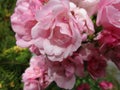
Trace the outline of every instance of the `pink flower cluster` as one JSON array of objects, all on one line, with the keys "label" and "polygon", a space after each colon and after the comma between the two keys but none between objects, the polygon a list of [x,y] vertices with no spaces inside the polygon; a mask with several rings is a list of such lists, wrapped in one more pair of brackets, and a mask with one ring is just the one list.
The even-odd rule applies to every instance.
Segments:
[{"label": "pink flower cluster", "polygon": [[97,18],[97,25],[102,25],[103,29],[102,31],[98,33],[97,39],[99,43],[100,47],[100,51],[108,60],[112,60],[117,66],[120,70],[120,0],[101,0],[101,1],[98,6],[99,10]]},{"label": "pink flower cluster", "polygon": [[[42,2],[45,0],[20,0],[16,2],[18,3],[17,4],[15,9],[15,13],[11,16],[11,20],[13,29],[16,33],[16,38],[17,42],[16,42],[18,46],[22,47],[37,48],[37,49],[41,54],[46,55],[52,61],[61,61],[65,58],[72,55],[72,53],[76,51],[81,45],[82,41],[86,40],[88,35],[90,35],[94,33],[94,28],[91,20],[87,14],[86,10],[82,8],[78,8],[75,4],[72,3],[72,4],[67,0],[49,0],[45,2]],[[37,51],[31,50],[35,53],[37,53]]]},{"label": "pink flower cluster", "polygon": [[[17,0],[15,11],[11,17],[11,21],[12,27],[15,33],[16,40],[16,44],[21,47],[28,48],[34,55],[30,61],[30,65],[23,74],[24,90],[41,90],[45,89],[48,85],[54,81],[60,87],[66,89],[71,89],[74,87],[76,80],[76,76],[80,77],[84,77],[86,75],[85,71],[87,70],[88,74],[94,79],[96,80],[99,78],[104,77],[108,60],[112,60],[118,67],[120,70],[120,0]],[[94,28],[94,24],[90,17],[97,17],[96,22],[97,28]],[[101,26],[102,30],[96,33],[98,27]],[[91,88],[87,85],[82,85],[88,88]],[[81,86],[78,90],[83,90]],[[92,35],[92,39],[88,38]],[[103,84],[102,83],[99,85],[103,86]]]}]

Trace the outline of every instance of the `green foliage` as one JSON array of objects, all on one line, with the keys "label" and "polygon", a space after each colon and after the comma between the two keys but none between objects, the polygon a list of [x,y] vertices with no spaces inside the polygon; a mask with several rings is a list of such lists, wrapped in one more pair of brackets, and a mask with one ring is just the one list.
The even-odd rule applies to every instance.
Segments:
[{"label": "green foliage", "polygon": [[10,17],[13,12],[13,9],[15,5],[16,0],[0,0],[0,53],[2,53],[2,51],[7,49],[15,45],[15,41],[14,34],[12,31],[10,21]]},{"label": "green foliage", "polygon": [[5,50],[1,55],[0,53],[0,74],[1,72],[0,76],[0,80],[1,90],[12,90],[10,89],[15,90],[20,90],[22,89],[21,76],[24,71],[27,66],[28,68],[28,61],[31,56],[31,53],[26,49],[22,49],[18,47],[15,46],[15,47]]}]

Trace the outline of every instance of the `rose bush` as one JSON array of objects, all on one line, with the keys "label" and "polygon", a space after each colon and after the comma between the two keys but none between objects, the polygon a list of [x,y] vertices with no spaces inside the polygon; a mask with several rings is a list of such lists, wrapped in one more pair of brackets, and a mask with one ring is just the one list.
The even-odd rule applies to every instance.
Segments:
[{"label": "rose bush", "polygon": [[[55,82],[60,88],[67,89],[71,89],[73,88],[79,90],[87,89],[90,90],[94,85],[85,84],[86,79],[80,82],[76,79],[86,78],[84,77],[91,78],[86,81],[91,82],[92,78],[99,85],[94,87],[98,88],[105,88],[107,84],[109,89],[111,89],[107,83],[101,83],[98,78],[102,78],[106,76],[106,72],[107,62],[110,60],[115,63],[120,70],[120,52],[119,54],[120,46],[120,29],[119,25],[120,9],[120,0],[18,0],[16,6],[15,11],[11,17],[11,22],[13,29],[16,34],[17,44],[22,47],[26,47],[34,54],[30,61],[30,65],[25,71],[22,77],[24,84],[24,90],[43,90],[53,82]],[[95,29],[94,27],[95,24]]]}]

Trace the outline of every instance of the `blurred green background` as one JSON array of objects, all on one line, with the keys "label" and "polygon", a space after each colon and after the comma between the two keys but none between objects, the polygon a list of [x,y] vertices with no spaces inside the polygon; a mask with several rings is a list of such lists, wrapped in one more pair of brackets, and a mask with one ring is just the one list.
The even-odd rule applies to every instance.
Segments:
[{"label": "blurred green background", "polygon": [[[31,57],[32,56],[28,49],[17,47],[15,43],[15,34],[12,30],[10,22],[10,17],[13,12],[14,12],[14,8],[15,6],[16,0],[0,0],[0,90],[23,90],[23,83],[21,81],[21,76],[24,71],[29,65],[29,60]],[[77,78],[76,85],[74,86],[77,86],[82,83],[88,83],[90,84],[92,89],[90,90],[100,90],[98,86],[97,87],[98,82],[91,79],[92,78],[88,76],[84,78]],[[105,79],[105,80],[113,82],[115,87],[114,90],[120,90],[118,82],[113,78],[111,74]],[[55,83],[53,83],[46,89],[49,90],[64,90],[59,88],[58,88]],[[75,90],[75,89],[76,88],[72,89]]]}]

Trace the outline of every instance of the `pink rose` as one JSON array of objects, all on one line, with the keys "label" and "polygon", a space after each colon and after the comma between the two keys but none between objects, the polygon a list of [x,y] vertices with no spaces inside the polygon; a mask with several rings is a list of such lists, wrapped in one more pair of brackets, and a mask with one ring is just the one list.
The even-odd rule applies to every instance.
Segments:
[{"label": "pink rose", "polygon": [[98,40],[100,45],[103,46],[103,45],[107,45],[109,48],[119,45],[120,41],[120,36],[116,34],[118,33],[119,35],[119,32],[115,32],[115,30],[113,31],[107,30],[105,29],[103,30],[99,33],[98,32],[98,37],[97,35],[96,40]]},{"label": "pink rose", "polygon": [[99,6],[98,10],[99,8],[97,18],[97,25],[102,25],[105,29],[112,30],[117,29],[120,33],[120,0],[100,0]]},{"label": "pink rose", "polygon": [[[104,30],[97,34],[99,35],[96,37],[96,41],[97,39],[100,47],[100,52],[104,55],[106,55],[111,49],[112,51],[112,48],[114,48],[119,45],[120,45],[120,32],[119,34],[118,30],[110,30],[102,29]],[[107,50],[107,53],[106,52]]]},{"label": "pink rose", "polygon": [[103,90],[113,90],[113,84],[111,82],[103,81],[99,83],[100,88]]},{"label": "pink rose", "polygon": [[70,63],[69,60],[64,60],[64,62],[62,62],[54,61],[56,62],[48,61],[49,63],[49,74],[51,78],[52,76],[53,80],[54,81],[55,81],[58,87],[59,86],[61,88],[68,89],[72,89],[74,87],[75,81],[75,77],[74,73],[75,71],[74,64]]},{"label": "pink rose", "polygon": [[[35,79],[41,77],[45,70],[46,69],[45,64],[45,59],[44,61],[45,57],[43,56],[33,56],[30,61],[30,67],[26,69],[25,73],[23,75],[23,79],[24,81],[32,78],[33,79]],[[28,78],[28,76],[29,76],[29,77]]]},{"label": "pink rose", "polygon": [[81,46],[81,42],[84,40],[86,40],[87,36],[88,35],[92,34],[94,31],[93,25],[92,22],[88,16],[85,10],[84,9],[80,9],[78,8],[71,11],[70,10],[70,6],[68,0],[49,0],[42,9],[37,12],[36,17],[36,18],[38,22],[32,29],[32,38],[34,39],[34,43],[36,47],[38,47],[41,53],[45,55],[46,54],[49,59],[53,61],[61,61],[69,56]]},{"label": "pink rose", "polygon": [[22,76],[23,82],[25,82],[30,79],[34,79],[35,80],[37,78],[41,77],[42,75],[40,68],[36,67],[32,68],[33,67],[30,67],[26,69],[25,72],[24,74],[23,72],[23,78]]},{"label": "pink rose", "polygon": [[83,8],[87,11],[88,15],[91,16],[96,13],[97,9],[97,6],[100,0],[69,0],[75,3],[78,7]]},{"label": "pink rose", "polygon": [[25,73],[23,73],[22,80],[24,83],[24,90],[40,90],[37,88],[43,89],[47,87],[51,82],[55,81],[57,85],[61,88],[68,89],[72,89],[74,87],[75,81],[75,75],[79,76],[80,77],[84,75],[84,67],[83,62],[79,56],[77,55],[71,56],[73,57],[67,57],[69,58],[65,59],[61,62],[55,61],[53,62],[49,60],[44,56],[40,55],[41,56],[33,56],[30,61],[30,67],[28,67],[25,71]]},{"label": "pink rose", "polygon": [[33,56],[30,61],[30,67],[29,67],[25,70],[25,74],[24,72],[22,76],[22,80],[24,83],[24,90],[41,90],[38,88],[45,88],[53,81],[49,79],[48,72],[48,68],[45,62],[46,58],[43,56]]},{"label": "pink rose", "polygon": [[32,27],[38,22],[35,20],[35,17],[36,11],[42,7],[42,2],[41,4],[40,0],[18,0],[16,5],[15,10],[12,16],[11,17],[11,21],[12,27],[14,31],[16,34],[16,36],[15,34],[17,40],[16,42],[18,46],[25,47],[29,47],[32,43],[31,31]]},{"label": "pink rose", "polygon": [[53,62],[49,60],[48,61],[47,63],[49,68],[48,69],[49,75],[51,76],[48,76],[53,78],[53,81],[55,81],[57,85],[61,88],[68,89],[72,89],[74,87],[75,83],[75,75],[79,76],[79,77],[83,76],[84,72],[84,68],[83,63],[77,56],[73,56],[75,57],[70,57],[66,59],[65,59],[61,62],[56,61],[54,62]]}]

